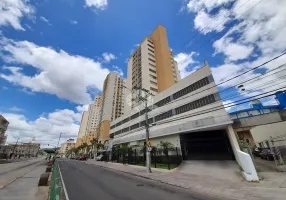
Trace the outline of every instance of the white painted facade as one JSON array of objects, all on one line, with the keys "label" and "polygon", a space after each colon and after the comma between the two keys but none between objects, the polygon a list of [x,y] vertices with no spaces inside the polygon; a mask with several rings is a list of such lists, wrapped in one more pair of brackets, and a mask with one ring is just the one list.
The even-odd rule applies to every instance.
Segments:
[{"label": "white painted facade", "polygon": [[[200,69],[154,97],[152,104],[156,103],[165,98],[195,83],[204,78],[209,77],[210,83],[196,90],[170,102],[163,106],[154,109],[148,113],[149,119],[167,111],[173,110],[181,106],[195,101],[211,94],[216,94],[217,100],[212,103],[180,114],[176,114],[171,117],[156,122],[154,121],[150,128],[150,138],[154,138],[159,137],[187,132],[213,129],[224,128],[233,123],[224,109],[222,102],[217,94],[218,91],[213,80],[210,68],[205,66]],[[111,134],[114,134],[114,144],[128,143],[129,142],[145,139],[145,127],[143,126],[133,130],[119,134],[117,132],[145,120],[144,114],[123,124],[113,127],[119,122],[137,113],[138,111],[143,109],[143,105],[139,105],[139,106],[131,110],[129,114],[123,116],[115,120],[111,124]],[[148,106],[151,106],[150,101]]]}]

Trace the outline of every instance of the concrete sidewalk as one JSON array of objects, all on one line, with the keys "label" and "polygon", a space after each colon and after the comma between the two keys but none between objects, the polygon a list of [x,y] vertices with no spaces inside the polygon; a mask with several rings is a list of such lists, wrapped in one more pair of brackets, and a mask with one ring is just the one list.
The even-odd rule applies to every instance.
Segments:
[{"label": "concrete sidewalk", "polygon": [[43,161],[42,164],[39,165],[24,175],[20,177],[10,184],[1,189],[0,190],[0,199],[3,200],[47,200],[48,196],[49,187],[48,186],[38,187],[38,182],[41,174],[44,173],[47,166]]},{"label": "concrete sidewalk", "polygon": [[117,163],[104,162],[100,162],[92,160],[88,160],[87,163],[115,170],[137,176],[172,185],[204,193],[208,193],[216,195],[220,195],[234,199],[261,200],[271,199],[280,200],[285,200],[286,194],[286,177],[285,173],[268,174],[268,178],[263,180],[258,183],[250,183],[243,180],[231,180],[227,178],[219,179],[209,175],[205,176],[187,173],[182,173],[175,169],[170,171],[168,170],[158,169],[152,168],[152,174],[146,173],[146,169],[144,167],[129,165],[125,165]]}]

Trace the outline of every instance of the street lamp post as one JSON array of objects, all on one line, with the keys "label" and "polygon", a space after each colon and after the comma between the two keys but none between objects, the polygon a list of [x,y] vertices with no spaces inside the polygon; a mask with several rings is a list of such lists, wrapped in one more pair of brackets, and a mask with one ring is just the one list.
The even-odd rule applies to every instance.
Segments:
[{"label": "street lamp post", "polygon": [[[151,173],[151,153],[148,148],[149,140],[149,130],[148,113],[148,97],[151,96],[155,96],[146,89],[144,88],[139,88],[135,87],[134,89],[140,90],[139,95],[143,93],[141,92],[144,91],[145,95],[145,97],[139,96],[139,101],[144,102],[145,110],[145,121],[146,139],[146,168],[148,173]],[[132,95],[132,91],[128,88],[124,86],[123,86],[124,88],[128,89],[131,93]]]}]

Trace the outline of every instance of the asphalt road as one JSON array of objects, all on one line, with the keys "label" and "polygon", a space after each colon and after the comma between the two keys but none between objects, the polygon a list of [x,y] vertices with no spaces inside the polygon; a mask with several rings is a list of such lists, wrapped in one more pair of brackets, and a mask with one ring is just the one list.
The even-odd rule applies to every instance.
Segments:
[{"label": "asphalt road", "polygon": [[221,200],[224,198],[208,195],[210,194],[201,194],[187,190],[182,189],[177,187],[173,187],[168,185],[126,174],[100,167],[94,166],[80,161],[70,160],[61,160],[59,163],[63,178],[68,194],[69,200],[93,200],[97,199],[112,200],[175,200],[192,200],[196,199],[209,200],[207,199],[216,200],[216,199]]}]

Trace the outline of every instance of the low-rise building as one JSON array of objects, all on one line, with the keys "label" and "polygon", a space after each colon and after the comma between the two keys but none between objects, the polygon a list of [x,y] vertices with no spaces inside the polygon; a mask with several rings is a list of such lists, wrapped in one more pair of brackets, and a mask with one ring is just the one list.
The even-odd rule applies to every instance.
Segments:
[{"label": "low-rise building", "polygon": [[7,129],[9,124],[8,120],[6,120],[1,114],[0,117],[0,145],[4,145],[6,142],[7,135],[6,137],[5,133]]},{"label": "low-rise building", "polygon": [[10,158],[11,152],[12,154],[13,147],[9,145],[0,145],[0,159],[6,159]]},{"label": "low-rise building", "polygon": [[[264,105],[258,100],[253,101],[250,105],[250,108],[243,109],[235,111],[229,113],[231,118],[234,122],[233,127],[236,132],[239,139],[250,143],[255,144],[260,147],[269,147],[270,143],[271,137],[275,138],[286,134],[286,92],[281,91],[275,94],[275,99],[277,100],[277,104],[269,105]],[[280,140],[280,144],[286,145],[286,138],[284,142]]]},{"label": "low-rise building", "polygon": [[8,146],[11,146],[11,153],[13,157],[37,157],[40,148],[40,144],[31,142],[27,143],[17,144],[12,144]]}]

